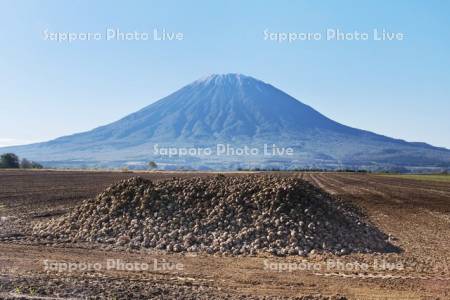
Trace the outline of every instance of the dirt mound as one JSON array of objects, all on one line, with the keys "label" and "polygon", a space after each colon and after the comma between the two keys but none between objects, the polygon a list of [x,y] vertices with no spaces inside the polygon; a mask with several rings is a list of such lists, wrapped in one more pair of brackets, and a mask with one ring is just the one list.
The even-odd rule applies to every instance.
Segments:
[{"label": "dirt mound", "polygon": [[175,178],[155,183],[138,177],[128,179],[110,187],[93,199],[86,200],[68,215],[35,226],[33,230],[35,236],[66,241],[80,241],[108,243],[135,248],[154,248],[177,252],[185,251],[194,252],[241,254],[254,254],[260,252],[268,252],[278,255],[305,255],[314,250],[331,252],[337,254],[346,254],[352,252],[384,252],[392,250],[392,246],[386,241],[387,236],[368,223],[364,219],[356,210],[340,201],[333,198],[325,192],[298,178],[254,175],[229,177],[219,175],[214,177],[202,178],[180,179]]}]

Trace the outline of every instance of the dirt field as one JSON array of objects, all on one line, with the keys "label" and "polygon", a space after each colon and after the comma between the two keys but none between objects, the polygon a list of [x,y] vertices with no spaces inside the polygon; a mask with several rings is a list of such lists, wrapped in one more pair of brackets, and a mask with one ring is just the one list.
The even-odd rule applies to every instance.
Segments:
[{"label": "dirt field", "polygon": [[[450,299],[450,182],[415,180],[363,174],[327,173],[280,174],[280,176],[299,176],[335,195],[351,201],[363,210],[369,220],[391,236],[391,242],[402,249],[401,254],[355,254],[342,256],[314,255],[307,257],[277,257],[271,256],[239,257],[204,255],[171,254],[155,251],[126,251],[84,244],[39,244],[28,239],[30,225],[65,213],[82,200],[93,196],[115,181],[137,175],[131,173],[109,172],[46,171],[0,171],[0,298],[102,298],[115,299],[138,298],[142,299],[157,298],[216,299],[237,298],[241,299],[270,298],[324,299]],[[154,173],[138,174],[155,181],[176,176],[210,176],[210,174],[188,173]],[[70,266],[71,270],[63,269]]]}]

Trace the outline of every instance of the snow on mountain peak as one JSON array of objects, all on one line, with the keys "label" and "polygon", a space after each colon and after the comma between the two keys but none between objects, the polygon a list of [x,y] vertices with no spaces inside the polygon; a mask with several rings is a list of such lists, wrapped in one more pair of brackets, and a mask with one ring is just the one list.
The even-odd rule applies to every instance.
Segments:
[{"label": "snow on mountain peak", "polygon": [[231,83],[235,83],[242,84],[242,82],[248,80],[246,81],[262,82],[252,77],[237,73],[228,73],[224,74],[212,74],[201,78],[194,82],[196,83],[205,84],[216,84]]}]

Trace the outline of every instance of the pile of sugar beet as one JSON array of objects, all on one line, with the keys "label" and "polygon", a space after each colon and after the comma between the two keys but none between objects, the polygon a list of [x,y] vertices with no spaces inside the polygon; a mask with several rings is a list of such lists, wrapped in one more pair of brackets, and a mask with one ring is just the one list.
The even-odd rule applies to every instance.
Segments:
[{"label": "pile of sugar beet", "polygon": [[194,252],[217,253],[237,255],[249,255],[266,252],[276,255],[307,255],[313,252],[330,252],[336,254],[347,254],[353,252],[390,252],[393,246],[387,241],[387,236],[372,225],[353,207],[299,178],[264,175],[229,176],[217,175],[204,178],[195,177],[187,179],[173,178],[169,180],[154,182],[137,177],[124,180],[108,188],[95,198],[86,200],[66,215],[37,225],[33,228],[33,234],[38,238],[74,242],[89,242],[104,243],[133,248],[154,248],[174,252]]}]

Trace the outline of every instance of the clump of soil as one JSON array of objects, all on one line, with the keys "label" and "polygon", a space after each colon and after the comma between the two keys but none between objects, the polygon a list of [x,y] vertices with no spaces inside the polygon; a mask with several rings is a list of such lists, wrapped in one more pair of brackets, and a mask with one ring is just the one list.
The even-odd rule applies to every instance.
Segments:
[{"label": "clump of soil", "polygon": [[175,178],[155,183],[138,177],[124,180],[108,188],[96,197],[85,201],[68,215],[35,226],[33,230],[35,236],[66,241],[81,241],[107,243],[134,248],[154,248],[176,252],[191,252],[224,253],[236,255],[244,255],[268,252],[277,255],[306,255],[314,250],[342,254],[354,252],[385,252],[394,249],[387,241],[387,236],[365,221],[363,216],[350,206],[332,197],[327,193],[298,178],[254,175],[228,177],[220,175],[214,177],[202,178],[180,179]]}]

